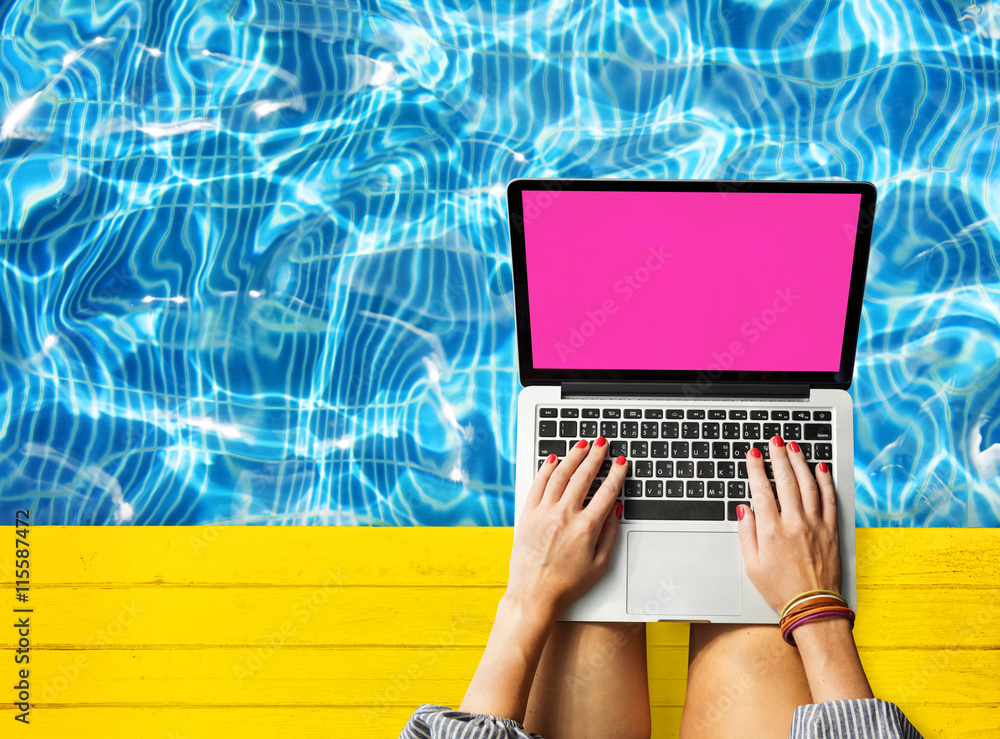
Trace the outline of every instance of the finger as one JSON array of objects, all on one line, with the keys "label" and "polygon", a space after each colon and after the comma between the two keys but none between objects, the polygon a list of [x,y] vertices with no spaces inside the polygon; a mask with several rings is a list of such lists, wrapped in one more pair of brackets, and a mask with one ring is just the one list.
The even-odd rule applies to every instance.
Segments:
[{"label": "finger", "polygon": [[551,454],[540,467],[533,481],[526,498],[525,507],[535,507],[541,501],[546,485],[558,463],[558,458],[555,454]]},{"label": "finger", "polygon": [[749,505],[741,504],[738,508],[738,534],[745,571],[755,571],[759,562],[759,554],[755,516]]},{"label": "finger", "polygon": [[565,457],[552,473],[546,485],[543,499],[553,503],[561,499],[569,480],[587,454],[590,444],[585,440],[581,440],[571,448]]},{"label": "finger", "polygon": [[597,538],[594,561],[599,570],[603,572],[606,568],[618,536],[619,528],[619,520],[616,514],[616,509],[619,504],[616,503],[614,508],[611,509],[605,517],[599,534]]},{"label": "finger", "polygon": [[762,522],[772,522],[778,519],[777,504],[774,499],[773,492],[765,474],[763,458],[759,451],[755,448],[751,448],[747,454],[746,463],[752,500],[756,516],[761,518]]},{"label": "finger", "polygon": [[833,479],[828,466],[825,462],[820,462],[816,468],[816,479],[820,493],[822,519],[836,530],[837,525],[837,504],[836,495],[833,483]]},{"label": "finger", "polygon": [[788,460],[796,477],[801,496],[802,508],[806,517],[811,519],[820,518],[820,503],[819,490],[815,479],[801,450],[795,441],[790,441],[786,447]]},{"label": "finger", "polygon": [[589,516],[589,523],[594,530],[598,530],[601,523],[613,508],[620,492],[628,470],[628,462],[624,456],[619,456],[612,465],[607,477],[593,497],[585,510],[585,515]]},{"label": "finger", "polygon": [[770,458],[777,494],[781,507],[781,513],[783,517],[789,514],[796,515],[800,518],[804,516],[801,494],[796,477],[787,456],[787,451],[781,436],[773,436],[769,443]]},{"label": "finger", "polygon": [[596,477],[607,454],[609,445],[603,436],[599,436],[594,442],[587,454],[570,478],[563,496],[567,503],[582,509],[592,482]]}]

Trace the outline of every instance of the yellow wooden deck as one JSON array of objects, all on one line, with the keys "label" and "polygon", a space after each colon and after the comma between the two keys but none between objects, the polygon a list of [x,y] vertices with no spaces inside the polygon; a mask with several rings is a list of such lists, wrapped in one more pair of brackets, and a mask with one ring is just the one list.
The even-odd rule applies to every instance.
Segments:
[{"label": "yellow wooden deck", "polygon": [[[40,527],[31,529],[30,727],[14,722],[15,650],[13,564],[13,530],[0,555],[0,590],[5,614],[0,632],[1,737],[209,739],[224,737],[393,737],[419,702],[458,705],[479,658],[504,584],[512,533],[510,529],[464,528],[86,528]],[[859,619],[855,633],[875,694],[898,703],[926,737],[1000,737],[1000,529],[859,529],[858,536]],[[655,737],[676,737],[685,684],[687,626],[658,624],[647,627]]]}]

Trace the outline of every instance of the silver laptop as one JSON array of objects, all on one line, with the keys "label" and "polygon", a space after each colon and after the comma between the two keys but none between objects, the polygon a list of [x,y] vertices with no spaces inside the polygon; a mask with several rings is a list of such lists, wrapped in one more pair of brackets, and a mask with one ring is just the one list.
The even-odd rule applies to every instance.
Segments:
[{"label": "silver laptop", "polygon": [[847,393],[852,377],[876,197],[874,185],[859,182],[669,181],[518,179],[507,187],[515,291],[519,372],[523,389],[518,398],[515,525],[535,472],[550,453],[563,457],[575,441],[603,436],[611,443],[608,458],[590,493],[596,490],[616,456],[625,455],[631,466],[620,496],[623,507],[619,539],[606,576],[562,614],[562,620],[777,623],[778,616],[745,576],[737,534],[736,506],[751,503],[744,456],[754,444],[768,457],[768,440],[776,434],[799,444],[812,467],[822,461],[831,466],[838,497],[844,597],[856,609],[852,399]]}]

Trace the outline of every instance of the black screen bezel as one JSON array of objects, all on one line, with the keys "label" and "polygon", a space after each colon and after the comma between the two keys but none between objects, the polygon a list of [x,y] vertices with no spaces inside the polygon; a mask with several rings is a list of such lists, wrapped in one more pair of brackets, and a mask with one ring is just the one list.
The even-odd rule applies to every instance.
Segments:
[{"label": "black screen bezel", "polygon": [[[807,384],[811,387],[849,389],[855,361],[877,194],[875,186],[867,182],[825,181],[707,180],[648,180],[521,178],[510,182],[507,187],[507,197],[514,285],[519,376],[522,386],[574,382],[680,383],[699,382],[754,384]],[[602,369],[598,370],[571,370],[534,367],[531,343],[522,192],[527,191],[549,191],[556,198],[561,191],[709,192],[852,193],[861,195],[857,232],[847,308],[840,369],[835,372],[722,371]]]}]

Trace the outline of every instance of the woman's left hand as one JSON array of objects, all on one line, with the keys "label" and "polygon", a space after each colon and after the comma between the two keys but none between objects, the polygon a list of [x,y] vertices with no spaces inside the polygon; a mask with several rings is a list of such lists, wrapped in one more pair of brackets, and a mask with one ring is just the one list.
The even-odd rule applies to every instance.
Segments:
[{"label": "woman's left hand", "polygon": [[562,461],[550,457],[539,470],[520,515],[513,546],[507,595],[524,605],[539,609],[548,618],[554,619],[566,605],[585,592],[606,570],[618,531],[618,514],[616,500],[627,473],[627,460],[621,456],[613,463],[606,479],[585,508],[584,503],[592,482],[608,452],[608,443],[602,436],[591,445],[584,441],[573,447]]}]

